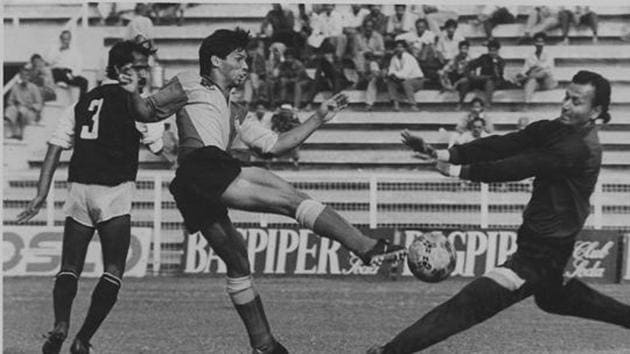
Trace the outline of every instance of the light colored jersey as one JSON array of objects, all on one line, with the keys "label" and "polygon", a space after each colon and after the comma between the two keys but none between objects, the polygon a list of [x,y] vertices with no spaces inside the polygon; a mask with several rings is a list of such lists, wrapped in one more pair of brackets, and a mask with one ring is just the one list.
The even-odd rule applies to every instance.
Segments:
[{"label": "light colored jersey", "polygon": [[178,74],[158,92],[148,98],[148,102],[157,118],[163,119],[175,114],[178,129],[180,148],[189,150],[206,146],[215,146],[224,151],[230,148],[232,142],[239,132],[243,142],[250,147],[258,148],[263,151],[270,149],[277,140],[277,134],[264,127],[255,119],[246,119],[247,110],[229,101],[219,87],[207,78],[191,71],[186,71]]}]

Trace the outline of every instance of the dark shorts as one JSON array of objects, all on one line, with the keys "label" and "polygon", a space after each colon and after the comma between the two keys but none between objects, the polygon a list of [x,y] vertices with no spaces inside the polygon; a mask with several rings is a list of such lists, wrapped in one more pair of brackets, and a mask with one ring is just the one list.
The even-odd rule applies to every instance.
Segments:
[{"label": "dark shorts", "polygon": [[221,201],[221,195],[241,172],[241,162],[215,146],[207,146],[193,151],[183,158],[169,187],[170,192],[174,197],[177,206],[183,217],[186,228],[192,233],[199,231],[217,221],[227,217],[227,208]]}]

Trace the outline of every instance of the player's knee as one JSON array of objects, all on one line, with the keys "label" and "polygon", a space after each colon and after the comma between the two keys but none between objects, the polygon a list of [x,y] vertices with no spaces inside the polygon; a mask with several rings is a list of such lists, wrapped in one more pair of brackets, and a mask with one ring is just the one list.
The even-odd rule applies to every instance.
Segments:
[{"label": "player's knee", "polygon": [[109,274],[119,279],[122,279],[124,271],[124,270],[125,269],[118,265],[106,265],[104,269],[104,274]]},{"label": "player's knee", "polygon": [[234,304],[239,305],[249,303],[255,300],[257,293],[253,285],[253,279],[251,275],[248,275],[240,277],[226,277],[226,290]]},{"label": "player's knee", "polygon": [[301,225],[310,229],[314,229],[315,222],[319,216],[325,209],[325,205],[319,202],[312,199],[305,199],[298,205],[295,211],[295,218]]},{"label": "player's knee", "polygon": [[535,294],[534,299],[537,306],[542,310],[549,313],[560,314],[564,312],[564,303],[565,299],[561,299],[558,297],[546,292],[543,292]]}]

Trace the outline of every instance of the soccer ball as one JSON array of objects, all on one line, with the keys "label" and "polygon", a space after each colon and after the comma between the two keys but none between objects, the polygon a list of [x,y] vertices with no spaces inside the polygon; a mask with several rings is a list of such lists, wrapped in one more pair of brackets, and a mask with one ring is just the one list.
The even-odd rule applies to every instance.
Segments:
[{"label": "soccer ball", "polygon": [[425,233],[415,239],[408,248],[407,263],[409,268],[416,278],[423,281],[434,283],[447,279],[455,267],[456,261],[456,256],[453,247],[442,232],[432,232],[430,233]]}]

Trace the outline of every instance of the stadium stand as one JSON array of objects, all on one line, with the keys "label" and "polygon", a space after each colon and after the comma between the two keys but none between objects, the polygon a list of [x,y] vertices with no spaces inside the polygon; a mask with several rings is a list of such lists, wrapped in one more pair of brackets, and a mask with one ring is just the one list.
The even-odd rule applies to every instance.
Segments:
[{"label": "stadium stand", "polygon": [[[374,112],[363,112],[364,91],[348,91],[352,106],[308,140],[300,152],[300,172],[281,171],[282,175],[314,197],[331,204],[357,225],[442,226],[481,225],[509,227],[518,225],[529,186],[528,181],[491,186],[469,185],[439,177],[428,171],[426,165],[400,144],[399,131],[405,129],[420,132],[438,145],[445,145],[448,139],[439,129],[451,131],[465,112],[455,112],[456,94],[423,89],[415,94],[421,112],[392,112],[385,94],[380,94]],[[600,18],[599,45],[590,44],[590,30],[570,30],[571,46],[553,45],[560,42],[560,30],[552,30],[547,48],[555,56],[556,76],[563,87],[579,69],[596,70],[611,80],[613,87],[612,122],[601,131],[600,138],[604,145],[604,167],[597,197],[593,199],[595,218],[589,218],[589,226],[630,230],[630,185],[627,178],[630,166],[630,119],[626,113],[630,108],[630,44],[621,40],[624,25],[630,17],[630,6],[604,7],[593,6]],[[157,26],[154,34],[160,61],[167,79],[183,69],[195,69],[198,44],[202,38],[216,29],[237,26],[257,32],[269,6],[201,4],[185,12],[183,26]],[[24,141],[4,141],[4,224],[10,224],[34,193],[40,166],[46,149],[45,142],[55,127],[58,116],[72,99],[66,89],[58,88],[58,101],[47,102],[39,125],[27,127]],[[83,26],[82,17],[92,24],[99,18],[95,10],[79,5],[23,4],[17,0],[4,3],[5,64],[22,64],[47,40],[54,40],[63,26],[72,18]],[[163,159],[143,150],[141,154],[141,169],[162,171],[141,171],[132,216],[135,226],[161,225],[163,261],[177,263],[181,254],[181,220],[167,189],[172,173]],[[532,121],[554,117],[565,91],[559,89],[534,93],[533,103],[525,106],[522,90],[496,91],[491,115],[498,133],[515,130],[518,117],[527,116]],[[93,86],[107,47],[124,34],[124,27],[91,26],[78,27],[76,40],[87,57],[84,74]],[[493,33],[502,41],[501,55],[507,60],[507,74],[519,70],[530,47],[516,46],[525,19],[520,15],[516,24],[498,26]],[[51,201],[55,207],[31,220],[33,225],[61,225],[63,221],[61,207],[66,193],[63,167],[57,174]],[[467,5],[452,8],[461,15],[459,31],[472,41],[471,55],[485,53],[483,29],[465,23],[474,17],[476,7]],[[287,223],[290,219],[238,212],[230,214],[233,220],[240,224],[267,225]],[[278,169],[294,168],[290,162],[278,161],[272,165]],[[66,165],[70,155],[67,151],[61,158]],[[301,120],[309,114],[300,112]],[[325,93],[316,96],[320,102]],[[487,199],[482,203],[482,191]]]}]

